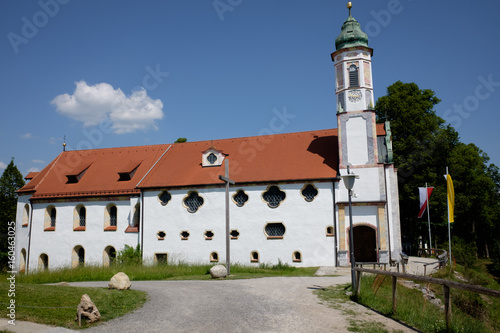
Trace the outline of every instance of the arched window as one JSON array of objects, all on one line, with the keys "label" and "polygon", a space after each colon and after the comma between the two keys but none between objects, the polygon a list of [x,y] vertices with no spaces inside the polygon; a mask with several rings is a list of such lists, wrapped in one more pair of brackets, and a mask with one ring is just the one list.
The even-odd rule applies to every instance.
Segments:
[{"label": "arched window", "polygon": [[55,228],[56,224],[56,211],[55,207],[52,207],[50,211],[50,227],[51,227]]},{"label": "arched window", "polygon": [[80,204],[75,207],[73,217],[73,230],[76,231],[85,231],[86,227],[86,208],[81,204]]},{"label": "arched window", "polygon": [[359,75],[358,68],[353,62],[349,67],[348,72],[349,70],[349,77],[350,87],[359,87]]},{"label": "arched window", "polygon": [[218,253],[216,252],[212,252],[210,255],[210,262],[218,262],[219,260]]},{"label": "arched window", "polygon": [[73,268],[81,266],[84,266],[85,262],[85,251],[83,247],[79,245],[73,248],[72,255],[72,266]]},{"label": "arched window", "polygon": [[23,248],[21,251],[21,256],[19,264],[19,272],[24,272],[26,267],[26,250]]},{"label": "arched window", "polygon": [[301,253],[299,251],[295,251],[292,256],[293,263],[294,262],[301,262],[302,260]]},{"label": "arched window", "polygon": [[49,262],[48,255],[44,253],[43,253],[39,256],[38,265],[38,269],[41,270],[47,270],[48,268]]},{"label": "arched window", "polygon": [[251,252],[250,256],[250,260],[252,263],[256,263],[259,262],[259,253],[256,251],[252,251],[254,252]]},{"label": "arched window", "polygon": [[22,225],[23,227],[27,227],[29,223],[29,205],[27,204],[25,204],[23,211],[23,216]]},{"label": "arched window", "polygon": [[51,205],[46,208],[45,212],[44,223],[44,231],[55,231],[56,223],[56,208],[52,205]]},{"label": "arched window", "polygon": [[84,206],[81,206],[79,210],[79,226],[81,227],[85,227],[86,225],[86,210]]},{"label": "arched window", "polygon": [[116,251],[114,247],[112,246],[108,246],[104,249],[103,258],[103,266],[107,267],[111,265],[115,262],[116,258]]},{"label": "arched window", "polygon": [[109,210],[110,220],[110,226],[112,226],[116,227],[117,225],[117,207],[113,205],[114,206],[111,206]]}]

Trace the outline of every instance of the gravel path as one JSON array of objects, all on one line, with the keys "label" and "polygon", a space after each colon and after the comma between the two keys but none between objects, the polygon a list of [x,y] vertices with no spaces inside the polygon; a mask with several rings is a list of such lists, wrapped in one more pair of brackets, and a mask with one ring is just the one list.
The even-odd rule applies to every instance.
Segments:
[{"label": "gravel path", "polygon": [[[331,285],[349,283],[350,276],[340,276],[336,277],[278,277],[243,280],[189,281],[132,281],[132,288],[148,292],[150,299],[142,308],[126,316],[109,321],[84,331],[91,333],[104,332],[108,333],[143,332],[294,332],[347,332],[351,320],[373,322],[377,321],[383,324],[388,331],[415,332],[414,330],[352,302],[342,304],[340,309],[332,308],[320,303],[320,299],[313,294],[313,290]],[[83,282],[70,285],[81,286],[106,287],[108,282]]]}]

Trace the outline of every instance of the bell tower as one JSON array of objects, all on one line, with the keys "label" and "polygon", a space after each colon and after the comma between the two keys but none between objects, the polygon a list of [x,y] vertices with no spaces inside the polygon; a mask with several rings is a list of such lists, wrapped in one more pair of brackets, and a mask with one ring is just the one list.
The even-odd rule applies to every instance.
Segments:
[{"label": "bell tower", "polygon": [[376,126],[375,121],[373,86],[371,63],[371,58],[373,51],[368,45],[368,35],[361,30],[360,24],[351,16],[352,3],[348,1],[349,16],[342,26],[340,35],[335,40],[336,51],[330,55],[335,65],[337,110],[337,119],[339,136],[340,169],[346,169],[348,165],[352,167],[361,166],[376,165],[378,161]]}]

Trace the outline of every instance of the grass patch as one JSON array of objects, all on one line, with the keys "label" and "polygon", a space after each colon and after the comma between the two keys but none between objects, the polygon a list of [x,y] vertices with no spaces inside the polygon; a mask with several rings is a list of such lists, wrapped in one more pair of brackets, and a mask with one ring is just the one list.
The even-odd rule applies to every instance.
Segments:
[{"label": "grass patch", "polygon": [[[123,291],[101,288],[71,287],[17,283],[15,292],[16,310],[16,320],[28,321],[55,326],[59,326],[74,329],[78,329],[78,324],[75,320],[77,311],[77,307],[83,294],[88,294],[99,310],[101,314],[101,321],[106,321],[121,316],[142,306],[147,301],[147,293],[135,290],[127,290]],[[0,285],[0,303],[5,304],[10,302],[8,295],[9,283],[2,282]],[[7,310],[5,305],[0,308],[0,316],[7,318]],[[82,322],[82,329],[96,324],[89,324]]]},{"label": "grass patch", "polygon": [[[342,311],[343,315],[347,317],[349,324],[348,330],[351,332],[376,333],[382,333],[389,332],[383,323],[372,321],[359,320],[359,315],[356,311],[348,307],[348,303],[352,303],[351,296],[351,287],[350,283],[345,285],[339,285],[317,290],[314,292],[322,301],[322,303],[327,303],[332,308]],[[392,333],[401,332],[397,330],[393,330]]]},{"label": "grass patch", "polygon": [[[192,265],[183,263],[179,263],[174,265],[163,264],[159,265],[142,265],[138,264],[122,265],[113,265],[108,267],[88,265],[84,267],[70,268],[63,268],[38,272],[26,275],[22,274],[17,276],[17,283],[33,283],[38,284],[64,282],[99,281],[106,281],[110,280],[112,276],[119,272],[123,272],[127,274],[131,281],[158,280],[207,280],[211,278],[209,271],[213,265]],[[234,263],[231,267],[231,275],[227,278],[234,279],[257,278],[275,276],[313,276],[317,269],[316,267],[302,268],[298,268],[285,264],[253,266],[246,266]],[[5,281],[6,276],[0,275],[0,281]]]},{"label": "grass patch", "polygon": [[[418,289],[410,289],[398,284],[397,312],[392,314],[392,292],[391,277],[386,278],[375,296],[372,287],[375,276],[363,274],[360,294],[358,298],[358,302],[388,316],[406,323],[425,332],[446,332],[445,318],[443,310],[427,301],[424,307],[424,300],[423,293]],[[498,331],[500,327],[499,321],[500,299],[477,294],[451,288],[452,300],[452,332],[487,332]],[[437,297],[443,300],[443,290],[441,285],[430,284],[430,289],[435,293]],[[421,284],[421,288],[425,288],[426,284]]]}]

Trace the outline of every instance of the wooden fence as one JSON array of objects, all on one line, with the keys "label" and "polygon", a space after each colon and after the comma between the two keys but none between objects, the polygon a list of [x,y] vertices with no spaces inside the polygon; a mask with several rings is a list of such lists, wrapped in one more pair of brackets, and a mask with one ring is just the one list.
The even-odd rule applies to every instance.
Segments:
[{"label": "wooden fence", "polygon": [[357,288],[354,292],[355,294],[359,294],[360,288],[361,276],[363,272],[380,275],[392,276],[392,307],[393,313],[396,313],[397,305],[397,278],[401,278],[411,280],[421,281],[429,283],[443,285],[445,311],[446,325],[448,331],[451,331],[451,319],[452,315],[451,310],[451,301],[450,288],[454,288],[487,295],[496,297],[500,297],[500,291],[486,288],[480,286],[470,285],[462,283],[441,279],[424,276],[415,275],[397,272],[393,272],[382,270],[370,269],[355,267],[357,283],[356,284]]}]

